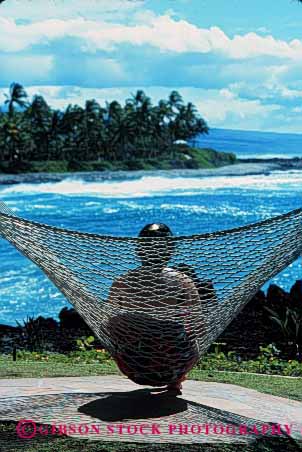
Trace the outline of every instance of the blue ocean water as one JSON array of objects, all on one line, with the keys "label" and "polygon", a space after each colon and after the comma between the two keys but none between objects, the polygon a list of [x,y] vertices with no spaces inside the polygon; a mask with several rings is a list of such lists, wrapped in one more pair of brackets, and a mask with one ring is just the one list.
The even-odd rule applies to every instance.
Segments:
[{"label": "blue ocean water", "polygon": [[[17,184],[0,186],[0,199],[4,201],[20,216],[56,226],[103,234],[122,236],[135,236],[146,223],[157,221],[167,223],[176,235],[187,235],[237,227],[279,215],[302,206],[302,171],[289,171],[247,176],[221,176],[203,177],[199,174],[194,175],[175,172],[171,173],[132,173],[90,181],[83,177],[69,176],[60,182]],[[63,306],[69,305],[65,299],[35,265],[22,256],[7,242],[0,238],[0,323],[15,325],[15,320],[22,321],[28,315],[40,315],[56,317]],[[288,290],[297,279],[301,279],[301,258],[272,280]]]},{"label": "blue ocean water", "polygon": [[237,130],[217,129],[211,129],[209,135],[203,135],[196,139],[194,143],[197,146],[213,148],[220,151],[231,152],[235,153],[239,158],[268,158],[277,157],[281,158],[302,157],[302,134],[279,133]]}]

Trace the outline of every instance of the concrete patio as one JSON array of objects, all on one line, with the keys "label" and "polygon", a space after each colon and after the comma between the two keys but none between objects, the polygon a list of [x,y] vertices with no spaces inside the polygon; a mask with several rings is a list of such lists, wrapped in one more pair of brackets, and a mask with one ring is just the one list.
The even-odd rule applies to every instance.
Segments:
[{"label": "concrete patio", "polygon": [[[89,438],[89,440],[112,441],[174,443],[248,443],[270,437],[287,437],[289,441],[302,441],[302,403],[295,401],[269,395],[234,385],[210,382],[190,381],[185,382],[182,396],[174,397],[159,389],[152,389],[136,385],[129,380],[119,376],[84,377],[0,379],[0,421],[9,420],[18,422],[23,419],[31,420],[40,424],[53,425],[63,433],[73,437]],[[38,430],[35,435],[41,434]]]}]

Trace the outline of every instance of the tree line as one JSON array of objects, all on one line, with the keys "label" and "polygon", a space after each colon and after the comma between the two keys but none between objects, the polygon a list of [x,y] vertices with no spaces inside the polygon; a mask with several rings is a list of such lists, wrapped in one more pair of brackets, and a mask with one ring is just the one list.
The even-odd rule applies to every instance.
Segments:
[{"label": "tree line", "polygon": [[101,160],[116,161],[120,160],[157,158],[161,156],[174,157],[170,154],[176,151],[173,145],[178,140],[189,140],[200,134],[208,133],[209,128],[192,103],[185,103],[181,95],[176,91],[172,91],[167,99],[160,100],[155,106],[143,90],[139,90],[121,105],[118,101],[106,102],[106,106],[101,106],[95,99],[87,100],[84,107],[77,105],[69,105],[64,111],[52,109],[41,95],[34,95],[31,103],[24,87],[18,83],[12,83],[5,101],[5,106],[0,113],[0,161],[8,162],[21,161],[73,160],[80,161],[92,161]]}]

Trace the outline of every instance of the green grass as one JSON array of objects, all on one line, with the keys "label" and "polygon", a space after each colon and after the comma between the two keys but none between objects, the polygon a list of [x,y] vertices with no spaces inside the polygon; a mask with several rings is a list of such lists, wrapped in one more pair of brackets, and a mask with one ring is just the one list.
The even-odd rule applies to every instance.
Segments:
[{"label": "green grass", "polygon": [[[120,374],[117,367],[113,361],[109,360],[99,363],[76,363],[73,359],[70,363],[64,362],[19,361],[13,362],[10,357],[0,357],[0,378],[25,378],[29,377],[40,378],[47,377],[80,376],[86,376],[116,374]],[[188,375],[189,379],[214,382],[229,383],[257,390],[261,392],[292,399],[302,401],[302,378],[287,378],[279,376],[257,375],[241,372],[239,373],[201,370],[194,368]]]},{"label": "green grass", "polygon": [[257,390],[257,391],[273,395],[300,401],[302,401],[302,377],[291,378],[279,376],[257,375],[247,373],[239,372],[202,371],[193,369],[189,374],[189,378],[197,380],[208,381],[212,381],[237,385],[248,388]]},{"label": "green grass", "polygon": [[191,156],[196,168],[209,168],[207,169],[219,167],[228,164],[234,164],[236,161],[236,157],[234,154],[228,153],[219,152],[212,149],[207,148],[203,148],[197,149],[188,147],[183,149],[183,153],[184,152]]},{"label": "green grass", "polygon": [[[225,154],[209,149],[194,149],[184,145],[181,152],[179,149],[180,145],[175,152],[175,157],[162,156],[157,158],[134,158],[130,160],[118,161],[74,161],[70,162],[64,161],[59,161],[31,162],[27,171],[38,172],[71,172],[78,171],[131,170],[167,170],[176,168],[185,169],[208,169],[234,163],[236,159],[232,154]],[[191,161],[185,158],[184,154],[191,156]]]},{"label": "green grass", "polygon": [[[70,161],[64,160],[33,161],[15,162],[0,162],[0,173],[11,173],[15,174],[22,173],[35,172],[60,173],[82,171],[103,171],[108,170],[112,171],[125,170],[158,170],[181,169],[206,169],[219,167],[225,165],[236,163],[236,156],[231,153],[227,153],[216,151],[212,149],[196,149],[186,145],[172,145],[171,149],[165,153],[160,152],[160,156],[152,158],[142,158],[138,157],[127,160],[119,160],[115,161],[111,160],[89,161],[74,160]],[[184,155],[192,157],[188,160]]]},{"label": "green grass", "polygon": [[73,376],[105,375],[112,374],[119,374],[117,367],[114,363],[93,363],[77,364],[73,363],[39,362],[34,361],[22,362],[23,361],[15,362],[7,362],[9,361],[0,359],[0,378],[33,378]]}]

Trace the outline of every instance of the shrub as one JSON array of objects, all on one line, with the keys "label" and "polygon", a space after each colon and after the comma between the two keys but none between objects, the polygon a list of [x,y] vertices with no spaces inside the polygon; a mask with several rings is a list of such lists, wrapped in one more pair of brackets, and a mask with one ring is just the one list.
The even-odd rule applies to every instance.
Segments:
[{"label": "shrub", "polygon": [[243,361],[239,355],[232,351],[229,351],[226,355],[221,349],[222,343],[217,343],[212,345],[214,345],[216,351],[208,353],[199,361],[198,366],[199,369],[211,371],[225,371],[248,372],[273,375],[296,376],[302,376],[302,363],[300,363],[296,360],[283,360],[278,357],[280,352],[273,343],[265,347],[259,347],[259,356],[254,360],[249,360]]},{"label": "shrub", "polygon": [[57,173],[68,172],[68,161],[64,160],[51,160],[47,161],[33,161],[31,164],[30,171],[35,172],[44,172]]},{"label": "shrub", "polygon": [[89,336],[87,337],[82,337],[78,339],[76,339],[77,348],[82,351],[86,351],[91,349],[93,346],[94,338],[93,336]]},{"label": "shrub", "polygon": [[94,167],[92,162],[88,162],[75,160],[72,160],[68,162],[68,171],[93,171]]},{"label": "shrub", "polygon": [[42,351],[45,347],[47,341],[47,337],[49,337],[50,332],[56,329],[58,325],[54,319],[50,318],[45,319],[44,317],[40,316],[36,318],[28,316],[23,322],[23,325],[18,322],[17,323],[19,329],[20,335],[24,341],[24,345],[31,351]]},{"label": "shrub", "polygon": [[89,330],[89,328],[85,322],[82,318],[76,311],[74,308],[63,307],[59,314],[60,323],[60,327],[64,329],[78,329]]}]

